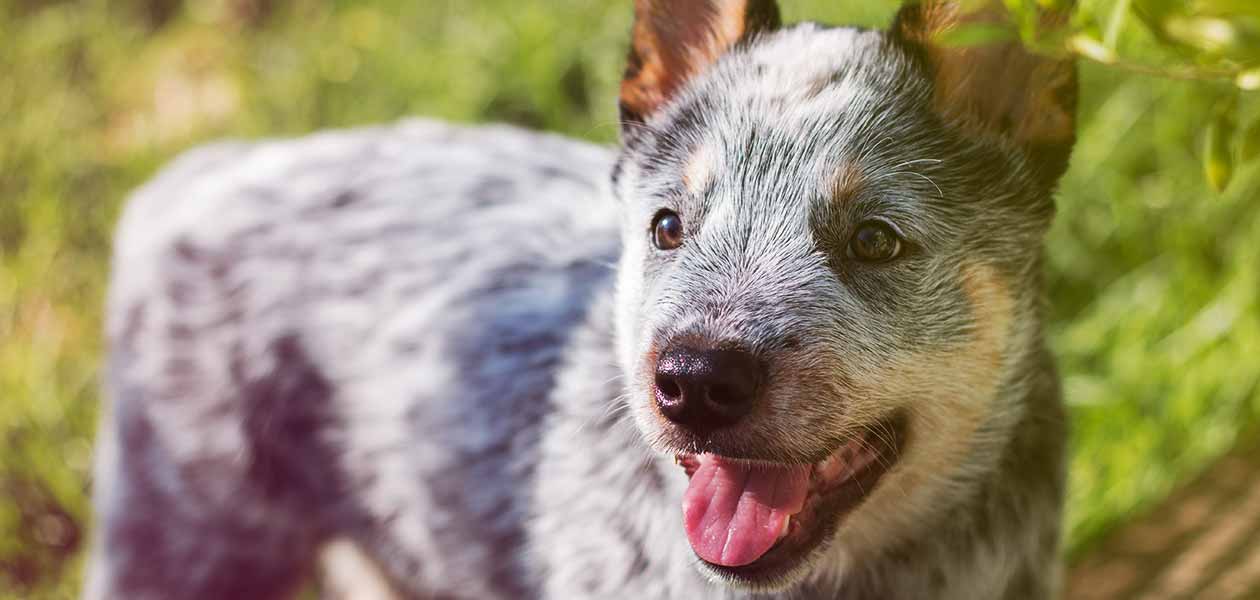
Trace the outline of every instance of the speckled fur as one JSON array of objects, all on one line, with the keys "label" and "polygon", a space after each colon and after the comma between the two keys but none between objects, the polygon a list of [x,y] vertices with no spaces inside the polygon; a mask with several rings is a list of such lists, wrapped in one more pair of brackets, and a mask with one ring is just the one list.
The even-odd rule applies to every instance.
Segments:
[{"label": "speckled fur", "polygon": [[[1056,595],[1065,427],[1054,369],[1041,335],[1040,245],[1054,208],[1037,164],[1001,138],[974,139],[930,111],[931,80],[913,51],[887,33],[804,24],[756,37],[689,80],[664,109],[629,127],[621,152],[505,127],[466,128],[421,121],[272,142],[218,144],[187,153],[135,194],[119,227],[109,302],[108,408],[100,432],[95,499],[98,523],[86,598],[287,598],[310,572],[321,545],[347,539],[375,563],[399,596],[421,598],[704,598],[1039,599]],[[901,461],[791,580],[758,591],[715,581],[690,550],[680,523],[685,474],[671,461],[671,437],[652,410],[643,361],[662,340],[680,334],[741,343],[773,362],[766,411],[713,445],[747,457],[813,461],[841,436],[895,410],[909,414],[909,442]],[[894,220],[914,246],[903,260],[876,268],[854,264],[843,251],[855,223],[874,214]],[[666,256],[648,246],[648,224],[661,207],[678,211],[689,230],[683,247]]]}]

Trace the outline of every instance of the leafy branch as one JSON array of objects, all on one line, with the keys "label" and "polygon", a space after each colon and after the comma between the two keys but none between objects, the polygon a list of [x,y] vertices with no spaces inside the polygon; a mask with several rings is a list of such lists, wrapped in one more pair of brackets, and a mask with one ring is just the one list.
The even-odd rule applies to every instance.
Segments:
[{"label": "leafy branch", "polygon": [[[1217,107],[1205,116],[1203,161],[1206,180],[1219,193],[1227,188],[1238,165],[1260,159],[1260,117],[1255,118],[1245,127],[1238,127],[1247,107],[1257,103],[1253,92],[1260,91],[1260,0],[1010,0],[1004,0],[1008,16],[1005,22],[976,22],[949,33],[946,43],[969,45],[1018,40],[1036,52],[1051,56],[1074,57],[1137,75],[1184,81],[1205,86],[1218,96]],[[979,10],[984,2],[973,0],[969,3]]]}]

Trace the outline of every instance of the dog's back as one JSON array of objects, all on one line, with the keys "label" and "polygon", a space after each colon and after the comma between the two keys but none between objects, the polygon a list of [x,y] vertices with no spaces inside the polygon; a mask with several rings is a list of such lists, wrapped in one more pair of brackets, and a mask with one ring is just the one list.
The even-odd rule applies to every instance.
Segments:
[{"label": "dog's back", "polygon": [[504,128],[467,129],[412,121],[394,127],[323,134],[298,141],[216,145],[189,153],[135,195],[120,226],[109,309],[109,415],[103,428],[96,500],[102,523],[88,597],[165,598],[269,597],[295,585],[328,535],[350,535],[392,577],[433,593],[472,597],[519,596],[529,580],[519,566],[539,424],[569,334],[585,317],[592,294],[609,283],[618,244],[613,209],[604,189],[611,156],[602,148]]}]

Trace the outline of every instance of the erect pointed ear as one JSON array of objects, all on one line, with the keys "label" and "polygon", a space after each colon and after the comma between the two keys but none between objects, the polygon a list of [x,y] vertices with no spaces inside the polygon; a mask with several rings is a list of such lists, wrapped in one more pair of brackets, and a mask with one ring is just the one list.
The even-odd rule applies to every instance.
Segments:
[{"label": "erect pointed ear", "polygon": [[624,130],[640,124],[664,105],[688,79],[700,74],[737,43],[763,32],[777,28],[780,23],[779,10],[774,0],[636,0],[631,46],[620,92],[620,109]]},{"label": "erect pointed ear", "polygon": [[[897,16],[893,31],[899,39],[919,49],[927,61],[934,84],[933,104],[936,110],[943,117],[978,136],[1000,136],[1023,148],[1042,183],[1052,187],[1066,169],[1075,137],[1077,78],[1074,61],[1037,55],[1027,50],[1017,40],[976,47],[951,47],[941,44],[942,39],[961,26],[997,22],[1003,18],[999,2],[994,1],[978,12],[964,13],[957,1],[925,0],[905,6]],[[1042,23],[1052,24],[1065,18],[1063,14],[1046,14]]]}]

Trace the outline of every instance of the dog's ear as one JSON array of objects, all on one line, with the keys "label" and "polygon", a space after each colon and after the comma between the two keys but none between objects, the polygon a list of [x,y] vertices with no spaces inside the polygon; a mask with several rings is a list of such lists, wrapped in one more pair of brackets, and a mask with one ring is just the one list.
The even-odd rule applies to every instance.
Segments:
[{"label": "dog's ear", "polygon": [[[933,107],[942,117],[977,136],[999,136],[1023,148],[1042,183],[1052,187],[1066,169],[1075,137],[1077,77],[1074,61],[1037,55],[1027,50],[1017,40],[976,47],[956,47],[941,43],[956,28],[973,24],[995,23],[1003,17],[999,1],[974,12],[964,12],[957,1],[926,0],[905,6],[896,17],[893,34],[925,59],[934,84]],[[1046,14],[1042,23],[1052,24],[1065,17],[1061,14]]]},{"label": "dog's ear", "polygon": [[776,29],[780,23],[779,10],[774,0],[635,0],[635,19],[627,64],[620,90],[620,109],[624,133],[634,135],[629,129],[641,124],[668,101],[688,79],[701,73],[733,46],[760,33]]}]

